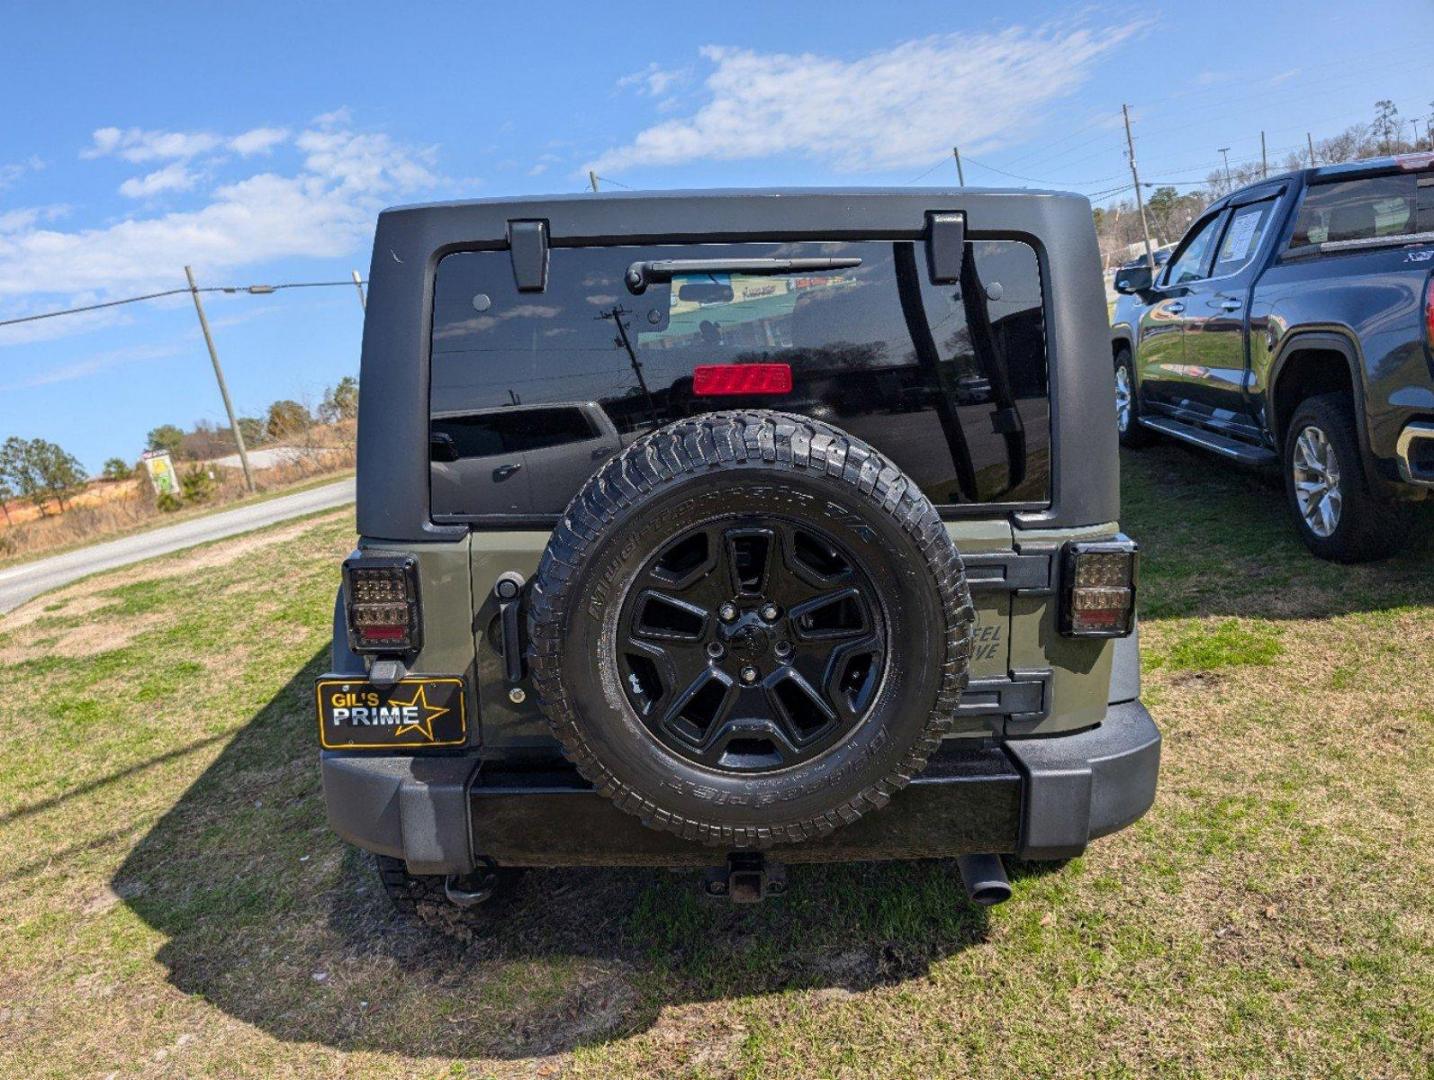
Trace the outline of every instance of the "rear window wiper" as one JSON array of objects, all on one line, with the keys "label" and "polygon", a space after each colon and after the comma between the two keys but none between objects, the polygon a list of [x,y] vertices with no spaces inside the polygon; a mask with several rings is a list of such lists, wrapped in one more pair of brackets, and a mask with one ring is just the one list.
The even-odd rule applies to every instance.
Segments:
[{"label": "rear window wiper", "polygon": [[813,257],[809,258],[740,258],[718,259],[679,259],[640,261],[631,264],[625,274],[625,282],[630,292],[641,295],[650,284],[669,282],[675,277],[688,275],[721,274],[775,275],[789,273],[817,273],[860,266],[862,259],[855,257]]}]

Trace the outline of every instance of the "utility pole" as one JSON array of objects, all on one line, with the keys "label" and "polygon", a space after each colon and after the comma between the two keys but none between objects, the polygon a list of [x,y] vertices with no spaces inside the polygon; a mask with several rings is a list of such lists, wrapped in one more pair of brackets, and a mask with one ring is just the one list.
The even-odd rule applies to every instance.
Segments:
[{"label": "utility pole", "polygon": [[953,146],[953,154],[955,161],[960,186],[965,187],[963,170],[959,153],[959,147]]},{"label": "utility pole", "polygon": [[589,169],[588,176],[592,191],[595,193],[599,191],[599,182],[595,171]]},{"label": "utility pole", "polygon": [[1223,156],[1227,185],[1227,192],[1233,189],[1233,184],[1228,161],[1228,154],[1229,146],[1218,150]]},{"label": "utility pole", "polygon": [[1410,122],[1413,128],[1414,134],[1414,139],[1413,148],[1417,151],[1420,145],[1419,128],[1418,129],[1419,119],[1412,119]]},{"label": "utility pole", "polygon": [[1155,273],[1155,266],[1147,219],[1145,212],[1135,157],[1128,108],[1124,103],[1122,107],[1128,150],[1128,158],[1133,180],[1136,201],[1140,216],[1147,266],[1153,278]]},{"label": "utility pole", "polygon": [[1307,143],[1310,160],[1310,164],[1311,168],[1316,167],[1317,163],[1311,135],[1307,131]]},{"label": "utility pole", "polygon": [[358,295],[358,300],[362,309],[366,311],[366,298],[360,272],[356,269],[351,272]]},{"label": "utility pole", "polygon": [[655,422],[658,416],[656,406],[643,374],[643,365],[639,360],[623,319],[629,312],[619,304],[612,309],[602,313],[596,318],[614,321],[617,331],[617,339],[615,343],[621,345],[627,353],[641,392],[644,397],[651,419]]},{"label": "utility pole", "polygon": [[1268,167],[1266,147],[1266,138],[1265,133],[1262,129],[1261,134],[1262,171],[1262,178],[1268,178]]},{"label": "utility pole", "polygon": [[185,265],[185,271],[192,297],[214,370],[227,415],[236,443],[248,491],[254,493],[255,485],[243,435],[236,418],[217,352],[191,267]]}]

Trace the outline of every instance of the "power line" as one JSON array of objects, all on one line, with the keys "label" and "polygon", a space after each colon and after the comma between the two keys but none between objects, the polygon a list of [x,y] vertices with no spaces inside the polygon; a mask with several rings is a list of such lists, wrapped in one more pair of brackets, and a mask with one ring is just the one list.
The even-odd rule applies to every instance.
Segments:
[{"label": "power line", "polygon": [[[179,288],[89,305],[75,307],[4,320],[0,320],[0,327],[109,308],[176,295],[192,293],[190,288]],[[223,292],[231,294],[246,292],[255,295],[265,295],[284,289],[362,285],[367,283],[356,278],[346,281],[318,282],[294,282],[271,285],[260,284],[244,286],[214,286],[197,289],[201,293]]]},{"label": "power line", "polygon": [[907,184],[913,184],[923,179],[942,166],[946,163],[946,158],[944,155],[928,168],[907,182]]}]

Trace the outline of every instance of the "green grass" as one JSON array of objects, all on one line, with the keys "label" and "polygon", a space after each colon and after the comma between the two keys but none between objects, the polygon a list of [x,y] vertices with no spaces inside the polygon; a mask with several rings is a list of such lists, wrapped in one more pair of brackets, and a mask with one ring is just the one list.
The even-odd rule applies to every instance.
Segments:
[{"label": "green grass", "polygon": [[0,1075],[457,1076],[1241,1076],[1428,1076],[1434,1037],[1434,714],[1427,685],[1434,646],[1434,528],[1404,557],[1353,569],[1314,562],[1294,540],[1275,488],[1170,446],[1124,458],[1125,528],[1141,541],[1144,696],[1166,734],[1160,795],[1145,819],[1064,865],[1013,865],[1014,901],[990,912],[969,906],[947,862],[791,867],[788,897],[748,910],[701,897],[693,874],[655,870],[531,872],[461,937],[434,936],[396,921],[375,886],[370,865],[328,831],[315,765],[310,680],[324,667],[337,565],[352,543],[343,513],[77,583],[0,621],[0,960]]},{"label": "green grass", "polygon": [[1196,624],[1188,627],[1179,634],[1165,652],[1155,652],[1147,656],[1147,665],[1152,669],[1162,667],[1175,671],[1206,671],[1247,665],[1264,666],[1274,663],[1283,653],[1279,628],[1262,622],[1242,623],[1234,619],[1226,619],[1210,625]]}]

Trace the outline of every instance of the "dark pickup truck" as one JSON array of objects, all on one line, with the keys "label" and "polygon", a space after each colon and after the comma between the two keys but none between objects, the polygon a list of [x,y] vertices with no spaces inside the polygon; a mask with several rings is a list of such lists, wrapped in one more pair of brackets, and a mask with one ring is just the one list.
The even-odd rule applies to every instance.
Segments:
[{"label": "dark pickup truck", "polygon": [[1314,168],[1262,180],[1216,202],[1194,223],[1166,265],[1153,275],[1144,267],[1118,271],[1112,336],[1118,428],[1122,445],[1138,446],[1157,432],[1197,445],[1240,464],[1280,466],[1300,537],[1317,556],[1351,562],[1387,556],[1404,540],[1410,503],[1429,498],[1434,478],[1434,154],[1425,153]]}]

